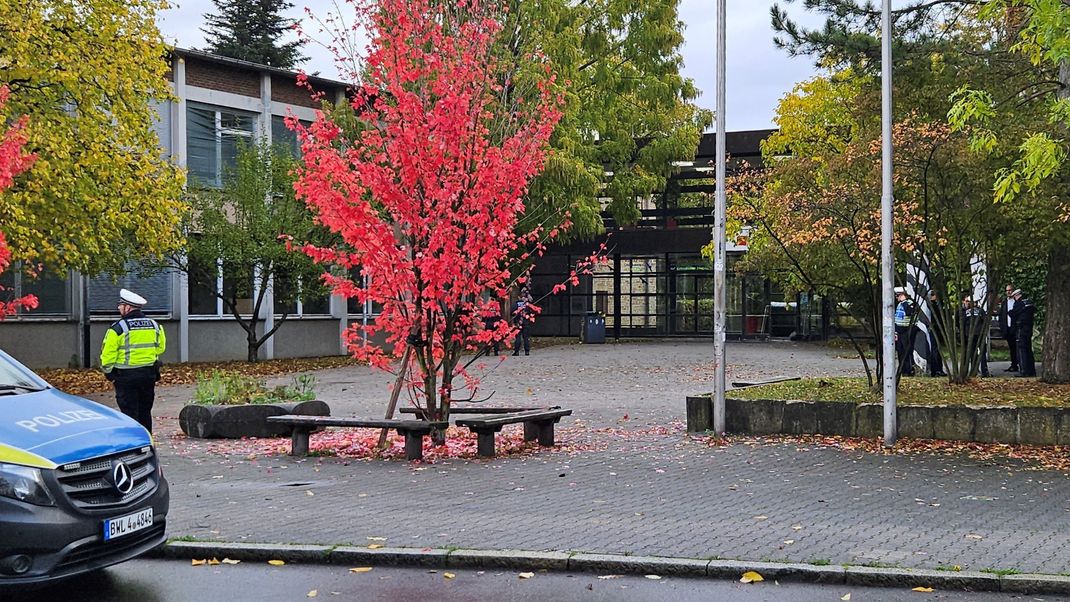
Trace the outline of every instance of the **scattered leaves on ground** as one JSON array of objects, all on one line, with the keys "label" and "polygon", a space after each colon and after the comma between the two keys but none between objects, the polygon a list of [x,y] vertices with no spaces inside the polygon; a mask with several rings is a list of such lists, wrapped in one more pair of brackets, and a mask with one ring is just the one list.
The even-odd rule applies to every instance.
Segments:
[{"label": "scattered leaves on ground", "polygon": [[[198,377],[219,370],[238,373],[249,376],[271,376],[351,366],[364,365],[349,356],[330,356],[314,358],[294,358],[265,360],[254,363],[243,361],[207,362],[168,364],[163,367],[159,386],[190,384],[197,382]],[[97,368],[79,369],[46,369],[37,371],[40,376],[57,388],[70,394],[79,395],[108,391],[112,389],[111,383],[106,380],[102,372]]]},{"label": "scattered leaves on ground", "polygon": [[268,561],[268,565],[269,564],[273,566],[282,566],[286,563],[282,560],[273,559]]},{"label": "scattered leaves on ground", "polygon": [[823,447],[885,455],[911,455],[918,454],[956,456],[964,456],[975,460],[991,462],[1001,460],[1021,462],[1016,467],[1034,470],[1070,471],[1070,446],[1037,446],[1013,444],[900,438],[892,448],[885,448],[880,437],[865,438],[824,435],[782,435],[709,437],[700,435],[691,437],[715,447],[736,444],[755,446],[795,445],[797,450],[805,451],[814,447]]},{"label": "scattered leaves on ground", "polygon": [[533,578],[535,574],[532,572],[522,572],[517,576],[521,579],[528,579]]},{"label": "scattered leaves on ground", "polygon": [[355,567],[349,569],[349,573],[366,573],[372,571],[374,567]]},{"label": "scattered leaves on ground", "polygon": [[740,582],[745,583],[751,583],[764,581],[764,579],[758,572],[754,571],[748,571],[743,573]]},{"label": "scattered leaves on ground", "polygon": [[453,579],[457,576],[453,573],[449,572],[446,572],[442,574],[445,579]]},{"label": "scattered leaves on ground", "polygon": [[930,587],[916,587],[911,589],[913,590],[911,591],[925,593],[930,593],[934,591],[934,589]]}]

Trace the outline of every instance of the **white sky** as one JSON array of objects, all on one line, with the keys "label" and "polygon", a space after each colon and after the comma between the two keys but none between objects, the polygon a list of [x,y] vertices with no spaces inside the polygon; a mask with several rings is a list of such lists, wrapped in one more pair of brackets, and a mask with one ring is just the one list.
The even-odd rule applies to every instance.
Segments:
[{"label": "white sky", "polygon": [[[727,61],[726,128],[731,131],[771,127],[775,107],[779,99],[797,83],[814,75],[816,71],[809,57],[791,58],[773,46],[769,15],[770,0],[727,0]],[[711,0],[681,0],[680,17],[685,24],[685,43],[682,49],[685,75],[693,79],[703,94],[697,101],[700,106],[713,110],[715,103],[715,2]],[[176,6],[160,15],[159,27],[168,41],[185,48],[204,48],[204,35],[200,30],[204,22],[204,14],[216,10],[211,0],[174,0]],[[311,59],[302,66],[308,72],[318,72],[325,77],[335,78],[336,71],[327,51],[307,44],[301,51]],[[304,5],[321,17],[334,7],[334,0],[292,0],[295,6],[286,16],[304,18]],[[789,7],[792,14],[805,24],[813,26],[821,21],[806,14],[798,3]]]}]

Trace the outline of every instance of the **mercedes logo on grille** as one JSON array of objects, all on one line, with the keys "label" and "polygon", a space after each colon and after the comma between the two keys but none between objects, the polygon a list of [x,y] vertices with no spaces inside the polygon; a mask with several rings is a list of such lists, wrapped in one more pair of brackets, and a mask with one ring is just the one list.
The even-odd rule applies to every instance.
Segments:
[{"label": "mercedes logo on grille", "polygon": [[116,489],[120,494],[125,495],[129,493],[133,489],[134,483],[131,471],[125,463],[121,462],[116,462],[113,467],[113,483]]}]

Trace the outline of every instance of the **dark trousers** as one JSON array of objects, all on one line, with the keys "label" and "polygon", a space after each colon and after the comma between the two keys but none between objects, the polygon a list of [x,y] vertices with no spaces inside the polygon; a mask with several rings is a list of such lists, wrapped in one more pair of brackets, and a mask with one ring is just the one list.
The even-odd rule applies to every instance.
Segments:
[{"label": "dark trousers", "polygon": [[1017,338],[1015,330],[1009,327],[1003,330],[1003,338],[1008,344],[1010,359],[1010,365],[1009,370],[1014,371],[1019,370],[1019,358],[1017,346]]},{"label": "dark trousers", "polygon": [[1031,343],[1032,335],[1031,329],[1020,329],[1017,338],[1017,347],[1018,365],[1020,369],[1019,373],[1023,376],[1036,376],[1035,361]]},{"label": "dark trousers", "polygon": [[931,327],[928,334],[929,344],[929,348],[927,356],[927,365],[930,376],[937,376],[943,373],[942,357],[937,336]]},{"label": "dark trousers", "polygon": [[905,376],[913,376],[915,373],[913,360],[914,342],[914,328],[895,327],[896,336],[895,347],[900,364],[900,373]]},{"label": "dark trousers", "polygon": [[155,378],[138,378],[136,379],[117,379],[114,383],[117,403],[121,411],[141,424],[151,433],[152,429],[152,423],[151,412],[154,401]]},{"label": "dark trousers", "polygon": [[988,364],[988,353],[987,346],[983,340],[983,337],[979,336],[974,339],[965,343],[966,348],[968,352],[968,357],[971,363],[979,353],[980,359],[979,369],[981,376],[985,377],[990,376]]},{"label": "dark trousers", "polygon": [[522,342],[525,354],[530,354],[530,338],[527,326],[521,326],[518,331],[516,337],[513,347],[514,351],[513,355],[518,355],[520,348]]}]

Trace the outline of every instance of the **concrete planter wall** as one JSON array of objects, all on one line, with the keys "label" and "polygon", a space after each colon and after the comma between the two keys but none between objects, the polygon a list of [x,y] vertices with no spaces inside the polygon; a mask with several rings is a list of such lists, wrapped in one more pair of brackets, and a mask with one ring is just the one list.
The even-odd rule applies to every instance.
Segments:
[{"label": "concrete planter wall", "polygon": [[[899,437],[1040,445],[1070,445],[1070,408],[943,406],[898,406],[897,413]],[[792,400],[745,400],[728,398],[725,403],[726,430],[731,433],[761,434],[818,434],[865,437],[875,437],[883,434],[883,410],[880,403],[831,402]],[[713,403],[708,395],[688,397],[688,432],[700,432],[713,428],[706,417],[712,416],[712,411],[702,407]]]},{"label": "concrete planter wall", "polygon": [[268,416],[295,415],[330,416],[329,406],[324,401],[312,400],[311,401],[270,404],[219,405],[187,405],[181,411],[179,417],[180,427],[184,433],[193,438],[209,438],[278,437],[291,435],[292,426],[267,423]]}]

